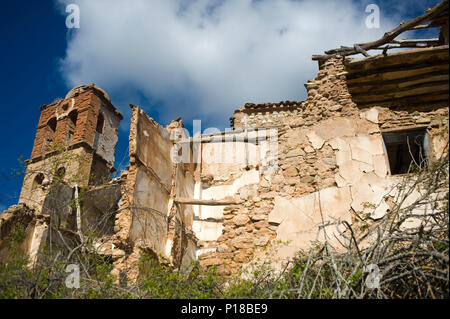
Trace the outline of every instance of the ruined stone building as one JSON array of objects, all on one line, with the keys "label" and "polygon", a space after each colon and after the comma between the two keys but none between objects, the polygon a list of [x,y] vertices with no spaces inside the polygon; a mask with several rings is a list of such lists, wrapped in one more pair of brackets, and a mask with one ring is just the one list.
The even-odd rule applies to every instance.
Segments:
[{"label": "ruined stone building", "polygon": [[[122,117],[105,92],[92,84],[72,89],[64,99],[42,107],[34,145],[25,176],[19,203],[0,217],[0,240],[5,240],[15,224],[21,223],[26,228],[28,236],[24,246],[31,256],[35,256],[44,243],[78,242],[93,232],[98,252],[111,257],[116,273],[125,272],[132,279],[136,274],[135,266],[141,250],[163,255],[175,266],[185,266],[198,259],[203,266],[216,265],[224,275],[241,268],[262,253],[263,248],[281,241],[272,258],[283,260],[291,258],[301,249],[307,249],[315,238],[319,225],[330,222],[330,237],[337,232],[335,225],[345,221],[352,225],[356,214],[368,212],[374,220],[389,213],[393,187],[414,164],[422,169],[448,152],[448,59],[448,1],[444,1],[417,18],[402,24],[377,41],[327,51],[325,55],[312,56],[319,66],[317,76],[305,84],[308,95],[305,101],[283,101],[276,103],[248,103],[233,113],[230,130],[189,137],[179,119],[164,128],[133,104],[129,142],[129,165],[118,179],[108,180],[113,167],[118,127]],[[439,39],[395,40],[404,31],[439,27]],[[0,257],[7,255],[7,247],[0,242]],[[417,194],[411,194],[408,200],[413,201]],[[53,188],[55,180],[63,181]],[[350,58],[360,53],[362,58]],[[78,197],[77,205],[70,205]]]}]

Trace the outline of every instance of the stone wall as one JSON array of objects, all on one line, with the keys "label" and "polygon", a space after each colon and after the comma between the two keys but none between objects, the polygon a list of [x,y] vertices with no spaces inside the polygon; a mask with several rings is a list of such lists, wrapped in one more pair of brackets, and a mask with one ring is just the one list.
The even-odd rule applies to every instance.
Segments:
[{"label": "stone wall", "polygon": [[30,209],[24,204],[11,206],[8,210],[3,212],[0,216],[0,261],[6,260],[10,253],[10,248],[9,244],[14,240],[13,232],[17,231],[17,227],[19,227],[24,231],[26,231],[27,235],[24,241],[20,245],[22,249],[27,250],[31,244],[32,239],[31,235],[35,220],[34,211]]},{"label": "stone wall", "polygon": [[[93,152],[85,149],[84,147],[79,147],[65,152],[41,159],[40,161],[28,163],[22,186],[19,203],[25,203],[37,211],[41,211],[43,203],[51,188],[51,184],[58,178],[57,173],[58,169],[64,168],[65,172],[64,177],[62,182],[73,188],[77,183],[80,186],[87,186],[91,177],[90,174],[94,156]],[[35,183],[39,175],[45,177],[41,183]]]},{"label": "stone wall", "polygon": [[[10,249],[10,245],[13,241],[18,244],[18,248],[21,249],[29,255],[30,266],[36,261],[38,252],[47,240],[48,230],[48,218],[42,215],[36,214],[35,211],[24,204],[17,204],[19,205],[14,205],[0,215],[0,261],[6,261],[11,253]],[[18,236],[21,232],[22,235]]]},{"label": "stone wall", "polygon": [[[233,200],[240,201],[253,195],[262,175],[269,173],[277,164],[270,159],[276,159],[278,143],[276,130],[263,128],[258,130],[250,129],[246,131],[235,131],[212,135],[203,135],[200,145],[200,164],[197,168],[195,191],[194,198],[202,200]],[[201,256],[218,250],[220,245],[219,239],[222,234],[227,223],[227,212],[229,208],[224,205],[194,205],[195,214],[193,228],[196,235],[199,240],[197,256]]]},{"label": "stone wall", "polygon": [[282,101],[278,103],[247,103],[241,108],[235,111],[234,115],[230,119],[230,126],[237,130],[244,129],[246,125],[248,128],[263,127],[275,127],[282,126],[288,117],[297,115],[302,102],[296,101]]},{"label": "stone wall", "polygon": [[[231,120],[237,131],[247,127],[276,126],[278,131],[278,168],[274,174],[263,175],[255,179],[256,184],[245,186],[237,191],[244,203],[222,208],[214,213],[223,218],[222,233],[214,243],[209,243],[207,247],[214,247],[201,256],[201,264],[205,266],[216,265],[226,274],[241,267],[262,253],[261,247],[279,240],[286,243],[276,249],[274,259],[286,260],[293,257],[299,249],[308,249],[318,233],[318,225],[326,222],[335,223],[326,229],[330,239],[340,235],[335,224],[344,221],[352,223],[357,213],[363,213],[368,206],[377,207],[372,213],[375,220],[389,212],[389,197],[394,195],[395,186],[403,177],[389,175],[389,164],[383,141],[383,130],[426,127],[431,139],[430,160],[440,156],[448,143],[448,107],[443,107],[429,112],[395,111],[384,108],[358,109],[351,99],[346,84],[346,72],[341,58],[335,57],[321,64],[317,77],[305,84],[309,96],[304,102],[286,101],[278,103],[248,104],[236,111]],[[434,134],[447,126],[447,135],[442,137]],[[412,194],[406,202],[410,202],[420,194]],[[332,241],[338,250],[339,244],[337,240]],[[214,237],[221,232],[217,228]],[[234,181],[230,174],[229,182]]]}]

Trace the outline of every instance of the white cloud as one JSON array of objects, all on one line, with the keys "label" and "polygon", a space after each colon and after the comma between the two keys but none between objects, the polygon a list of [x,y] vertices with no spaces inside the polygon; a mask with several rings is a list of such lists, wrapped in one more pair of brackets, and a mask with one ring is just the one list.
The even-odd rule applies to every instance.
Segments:
[{"label": "white cloud", "polygon": [[[214,1],[200,0],[194,1],[172,0],[159,1],[143,0],[126,1],[118,0],[79,0],[74,2],[79,4],[81,12],[81,28],[72,32],[68,45],[67,53],[62,63],[62,71],[69,86],[94,82],[106,90],[113,98],[113,103],[140,103],[148,111],[153,104],[160,107],[156,110],[165,122],[181,115],[187,121],[197,118],[208,121],[212,125],[226,126],[233,110],[248,102],[268,102],[292,99],[303,100],[306,92],[302,84],[317,73],[317,64],[311,60],[311,54],[321,54],[325,50],[375,39],[394,26],[387,18],[383,19],[381,29],[367,29],[364,23],[366,16],[363,5],[357,6],[349,0],[334,1],[244,0]],[[58,0],[65,3],[70,1]]]}]

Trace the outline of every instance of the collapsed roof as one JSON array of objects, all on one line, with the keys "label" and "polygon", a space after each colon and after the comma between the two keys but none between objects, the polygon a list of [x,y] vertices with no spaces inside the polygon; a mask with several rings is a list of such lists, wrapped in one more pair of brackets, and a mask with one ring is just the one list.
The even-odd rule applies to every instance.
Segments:
[{"label": "collapsed roof", "polygon": [[[353,47],[342,46],[337,49],[325,51],[325,55],[315,55],[311,58],[321,64],[331,57],[338,55],[343,57],[347,75],[347,84],[353,100],[361,108],[376,106],[387,106],[394,109],[408,109],[429,110],[439,106],[448,106],[449,97],[448,92],[449,30],[448,13],[449,1],[445,0],[433,8],[427,9],[424,14],[407,22],[403,22],[396,28],[384,34],[382,38],[371,42],[354,44]],[[439,37],[427,39],[409,39],[395,40],[398,36],[408,31],[424,30],[430,28],[439,28]],[[381,54],[372,56],[368,53],[372,50],[382,51]],[[350,55],[362,54],[364,58],[349,58]],[[395,52],[387,53],[395,48]]]}]

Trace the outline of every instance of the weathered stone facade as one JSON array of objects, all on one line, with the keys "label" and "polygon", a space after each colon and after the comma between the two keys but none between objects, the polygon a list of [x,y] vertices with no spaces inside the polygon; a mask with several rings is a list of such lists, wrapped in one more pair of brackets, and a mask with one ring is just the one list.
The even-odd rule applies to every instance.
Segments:
[{"label": "weathered stone facade", "polygon": [[[77,231],[81,241],[101,216],[108,214],[101,232],[97,233],[96,244],[99,252],[112,257],[115,275],[135,279],[138,275],[136,267],[141,250],[161,255],[176,267],[183,267],[198,259],[201,265],[207,267],[215,265],[222,274],[228,275],[264,255],[264,249],[272,245],[278,245],[270,258],[276,262],[292,259],[299,250],[307,250],[316,238],[320,226],[325,225],[329,241],[338,250],[342,239],[339,224],[353,225],[363,213],[375,220],[389,214],[397,185],[412,162],[424,169],[448,152],[448,89],[445,97],[440,82],[448,80],[448,70],[439,69],[448,58],[448,42],[432,51],[410,51],[406,53],[412,62],[404,66],[402,54],[381,55],[357,62],[356,66],[337,53],[320,58],[317,76],[306,83],[307,97],[305,101],[282,101],[278,103],[247,103],[231,116],[231,130],[189,137],[180,118],[164,128],[137,107],[132,105],[129,145],[130,164],[119,179],[110,181],[108,177],[113,164],[117,130],[121,116],[111,103],[106,93],[92,85],[73,89],[64,99],[43,107],[35,142],[25,177],[20,201],[23,205],[18,220],[26,220],[27,231],[34,231],[27,247],[30,255],[36,255],[50,228]],[[82,157],[84,162],[72,161],[65,167],[64,184],[58,188],[50,187],[55,177],[38,175],[49,170],[58,171],[55,165],[64,156]],[[14,219],[11,212],[0,217],[2,241],[10,233]],[[68,207],[78,186],[86,186],[87,194],[76,209]],[[416,82],[429,75],[433,77],[439,72],[439,87]],[[49,141],[67,144],[64,152],[48,149]],[[421,194],[411,193],[402,205],[407,205]],[[419,64],[431,57],[435,65]],[[389,69],[383,67],[384,58],[389,59]],[[377,91],[371,81],[385,87]],[[407,95],[421,92],[417,100]],[[36,209],[33,214],[25,204]],[[417,214],[427,207],[417,207]],[[0,245],[0,257],[5,254]]]},{"label": "weathered stone facade", "polygon": [[[429,161],[440,157],[448,140],[448,135],[443,137],[433,134],[448,126],[448,108],[444,106],[428,112],[412,111],[397,111],[379,107],[360,110],[352,100],[346,86],[346,71],[341,57],[337,56],[322,64],[316,78],[307,82],[308,98],[303,102],[285,101],[280,103],[248,104],[236,112],[231,123],[246,123],[251,127],[278,126],[278,169],[274,174],[264,175],[235,192],[245,203],[223,208],[221,232],[215,241],[208,243],[209,251],[202,256],[201,263],[206,266],[217,265],[226,273],[239,268],[254,258],[256,248],[278,240],[290,243],[277,249],[276,255],[284,259],[293,257],[299,249],[307,249],[318,232],[318,226],[324,222],[346,221],[351,224],[355,213],[361,213],[367,203],[378,206],[372,218],[379,218],[389,211],[388,194],[400,177],[389,174],[389,164],[382,137],[383,133],[395,129],[405,130],[425,127],[430,137]],[[337,233],[330,229],[330,239]]]}]

